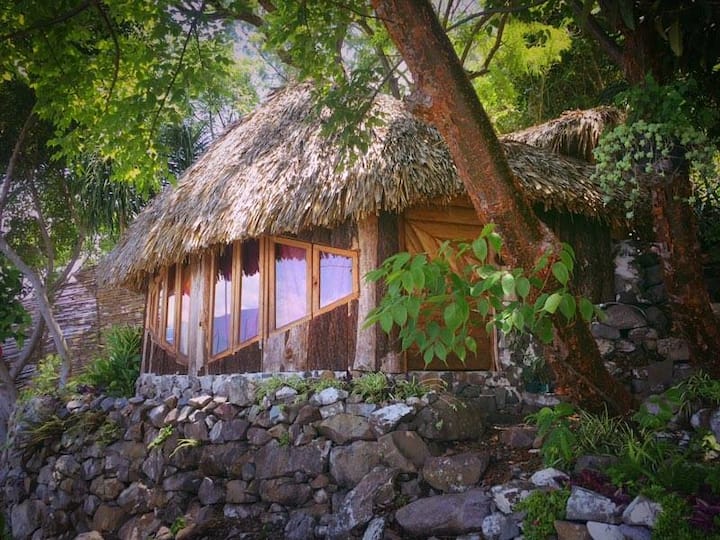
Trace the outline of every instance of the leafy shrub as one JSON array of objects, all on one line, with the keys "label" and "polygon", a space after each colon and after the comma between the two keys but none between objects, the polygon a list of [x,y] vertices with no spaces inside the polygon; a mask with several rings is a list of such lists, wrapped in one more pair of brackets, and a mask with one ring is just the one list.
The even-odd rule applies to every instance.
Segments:
[{"label": "leafy shrub", "polygon": [[543,445],[541,449],[541,454],[546,465],[563,467],[570,465],[577,455],[576,452],[577,437],[571,426],[570,418],[575,414],[574,408],[566,403],[559,403],[555,408],[544,407],[537,412],[529,415],[526,420],[536,424],[539,436],[543,438]]},{"label": "leafy shrub", "polygon": [[62,359],[57,355],[51,354],[42,359],[37,365],[30,385],[23,389],[19,396],[19,401],[24,402],[34,397],[47,396],[54,396],[58,395],[59,370],[62,364]]},{"label": "leafy shrub", "polygon": [[110,329],[105,336],[106,342],[106,357],[99,358],[87,366],[85,372],[77,379],[77,383],[89,385],[111,396],[126,397],[134,395],[135,391],[135,383],[139,375],[141,358],[141,331],[140,327],[124,326],[115,326]]},{"label": "leafy shrub", "polygon": [[297,391],[299,395],[307,395],[311,388],[310,382],[296,375],[285,377],[278,375],[274,375],[256,383],[256,399],[258,403],[262,402],[265,397],[272,398],[278,390],[285,386],[292,388]]},{"label": "leafy shrub", "polygon": [[516,505],[517,510],[527,512],[523,522],[523,535],[526,540],[544,540],[551,537],[555,534],[554,524],[555,520],[564,520],[567,501],[570,495],[570,489],[566,488],[549,492],[537,490]]},{"label": "leafy shrub", "polygon": [[381,372],[366,373],[352,381],[352,393],[360,396],[365,401],[369,403],[379,403],[389,398],[391,388],[387,376]]}]

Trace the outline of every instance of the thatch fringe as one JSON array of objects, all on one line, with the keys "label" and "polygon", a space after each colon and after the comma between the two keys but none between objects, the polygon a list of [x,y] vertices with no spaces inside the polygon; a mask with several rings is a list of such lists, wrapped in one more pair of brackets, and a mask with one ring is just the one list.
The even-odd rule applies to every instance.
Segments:
[{"label": "thatch fringe", "polygon": [[516,132],[507,135],[505,139],[524,143],[533,146],[546,149],[556,153],[594,163],[593,151],[596,147],[600,137],[606,129],[611,129],[623,122],[624,116],[621,111],[613,107],[604,106],[592,109],[568,111],[562,114],[559,118]]},{"label": "thatch fringe", "polygon": [[[291,234],[313,227],[332,227],[344,221],[383,211],[400,212],[409,206],[450,199],[464,192],[447,147],[437,131],[414,117],[399,101],[387,96],[378,96],[371,113],[382,117],[381,125],[373,127],[369,149],[349,166],[339,169],[335,166],[341,160],[342,148],[336,137],[326,137],[322,132],[321,121],[313,113],[311,85],[301,84],[277,92],[267,102],[227,131],[208,150],[183,176],[176,187],[167,188],[140,214],[112,252],[99,266],[100,280],[141,289],[145,278],[159,268],[214,245],[267,234]],[[603,216],[602,193],[590,179],[592,168],[581,162],[569,160],[517,142],[505,142],[511,167],[524,186],[531,201],[564,210],[596,217]]]}]

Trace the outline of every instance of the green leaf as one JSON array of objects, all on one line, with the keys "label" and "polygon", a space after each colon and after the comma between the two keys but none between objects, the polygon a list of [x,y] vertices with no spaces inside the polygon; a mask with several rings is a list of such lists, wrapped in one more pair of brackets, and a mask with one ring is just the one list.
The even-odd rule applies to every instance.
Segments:
[{"label": "green leaf", "polygon": [[576,302],[574,297],[570,294],[564,294],[561,302],[559,306],[560,311],[568,320],[572,319],[575,315],[576,311]]},{"label": "green leaf", "polygon": [[481,237],[475,239],[472,243],[472,248],[474,256],[481,262],[485,262],[487,258],[488,252],[488,246],[486,240]]},{"label": "green leaf", "polygon": [[521,277],[516,280],[515,287],[518,295],[523,299],[527,297],[530,291],[531,286],[529,281],[526,277]]},{"label": "green leaf", "polygon": [[503,292],[505,296],[513,296],[515,293],[515,280],[512,274],[506,272],[501,279],[501,284]]},{"label": "green leaf", "polygon": [[668,37],[670,46],[672,50],[676,57],[681,57],[683,52],[683,48],[682,31],[680,25],[679,19],[675,19],[671,25],[668,32]]},{"label": "green leaf", "polygon": [[552,269],[553,274],[557,280],[561,285],[566,286],[568,282],[569,276],[568,269],[564,263],[558,261],[553,264]]},{"label": "green leaf", "polygon": [[395,304],[392,308],[392,317],[395,323],[400,327],[404,326],[407,320],[408,314],[407,307],[403,304]]},{"label": "green leaf", "polygon": [[445,307],[444,311],[443,316],[444,321],[447,327],[453,330],[457,328],[462,324],[463,320],[462,314],[455,303],[451,303]]},{"label": "green leaf", "polygon": [[554,314],[562,301],[563,295],[557,292],[550,295],[544,303],[543,310],[549,313]]},{"label": "green leaf", "polygon": [[477,305],[477,310],[482,317],[486,317],[488,313],[490,308],[490,304],[488,300],[487,299],[483,297],[478,300]]},{"label": "green leaf", "polygon": [[502,239],[500,235],[494,232],[493,232],[488,235],[488,240],[492,248],[496,254],[500,254],[502,247]]},{"label": "green leaf", "polygon": [[391,331],[393,324],[393,317],[391,313],[385,310],[380,316],[379,322],[381,327],[384,332],[388,333]]},{"label": "green leaf", "polygon": [[430,345],[423,353],[423,360],[426,366],[427,366],[431,363],[434,358],[434,348]]},{"label": "green leaf", "polygon": [[580,298],[579,305],[579,309],[582,319],[586,322],[590,322],[592,318],[594,310],[594,306],[588,299],[584,298]]},{"label": "green leaf", "polygon": [[465,347],[470,351],[473,353],[477,353],[477,345],[476,341],[473,337],[469,336],[468,335],[465,339]]}]

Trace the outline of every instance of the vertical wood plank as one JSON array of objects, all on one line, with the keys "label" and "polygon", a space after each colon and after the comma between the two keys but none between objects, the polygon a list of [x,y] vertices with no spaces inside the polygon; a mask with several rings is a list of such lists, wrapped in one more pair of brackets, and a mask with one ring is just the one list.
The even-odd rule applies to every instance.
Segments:
[{"label": "vertical wood plank", "polygon": [[352,368],[359,371],[374,371],[376,367],[376,360],[377,336],[375,327],[362,328],[362,323],[370,312],[377,304],[377,289],[375,284],[366,282],[363,278],[367,273],[378,266],[378,230],[379,220],[376,215],[370,215],[358,222],[357,228],[358,232],[360,289],[357,311],[356,345]]}]

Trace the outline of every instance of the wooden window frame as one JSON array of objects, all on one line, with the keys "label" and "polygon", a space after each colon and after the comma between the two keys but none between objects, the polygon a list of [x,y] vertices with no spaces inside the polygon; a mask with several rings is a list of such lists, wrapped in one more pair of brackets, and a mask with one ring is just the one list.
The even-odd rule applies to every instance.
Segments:
[{"label": "wooden window frame", "polygon": [[214,249],[212,254],[210,268],[210,285],[208,319],[208,363],[219,360],[235,353],[239,350],[262,339],[263,335],[264,305],[264,255],[265,247],[262,239],[257,239],[259,243],[260,293],[258,320],[258,334],[252,338],[244,341],[239,341],[239,332],[241,321],[242,267],[242,248],[243,240],[238,240],[231,243],[233,251],[232,256],[231,308],[231,321],[228,347],[222,351],[212,354],[212,343],[214,328],[215,288],[216,284],[215,279],[220,251],[224,246]]},{"label": "wooden window frame", "polygon": [[[311,243],[280,237],[269,237],[267,242],[268,252],[267,260],[268,264],[267,269],[268,280],[267,313],[266,321],[268,330],[267,335],[271,335],[286,331],[294,326],[307,321],[311,319],[313,315],[313,251]],[[286,324],[279,327],[275,325],[276,292],[275,287],[276,276],[275,263],[275,246],[279,244],[305,249],[307,266],[306,275],[306,304],[307,314]]]},{"label": "wooden window frame", "polygon": [[[313,252],[313,269],[312,284],[313,288],[312,311],[312,317],[314,317],[333,310],[338,307],[358,298],[359,296],[359,259],[357,250],[348,250],[324,246],[317,244],[312,244]],[[320,252],[328,253],[342,256],[350,259],[352,268],[352,289],[350,293],[324,307],[320,307],[320,289],[322,285],[320,282]]]},{"label": "wooden window frame", "polygon": [[[180,335],[182,284],[181,279],[184,262],[180,262],[163,268],[153,280],[149,297],[151,312],[149,319],[150,323],[148,327],[155,343],[163,349],[175,355],[177,359],[187,362],[190,354],[180,352]],[[174,321],[174,343],[169,343],[166,338],[168,314],[167,309],[167,298],[169,270],[175,266],[175,292],[176,298],[173,317]],[[192,307],[192,289],[189,300]],[[160,298],[160,290],[164,291],[163,298]],[[187,264],[188,270],[191,271],[191,265]],[[160,316],[158,321],[158,310],[160,310]]]}]

